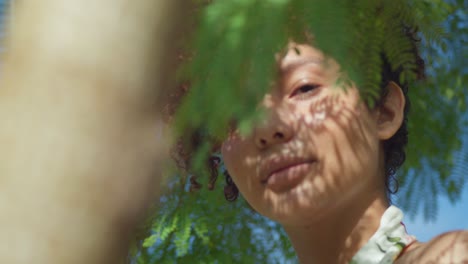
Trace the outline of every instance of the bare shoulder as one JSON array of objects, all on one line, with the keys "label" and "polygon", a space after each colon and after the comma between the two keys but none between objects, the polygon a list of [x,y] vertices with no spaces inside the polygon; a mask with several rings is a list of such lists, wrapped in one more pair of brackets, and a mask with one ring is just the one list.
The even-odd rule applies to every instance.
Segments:
[{"label": "bare shoulder", "polygon": [[456,264],[459,263],[468,263],[468,231],[454,231],[439,235],[427,243],[413,245],[413,248],[409,248],[408,250],[396,263],[400,264],[413,263],[439,263],[437,264],[452,263]]}]

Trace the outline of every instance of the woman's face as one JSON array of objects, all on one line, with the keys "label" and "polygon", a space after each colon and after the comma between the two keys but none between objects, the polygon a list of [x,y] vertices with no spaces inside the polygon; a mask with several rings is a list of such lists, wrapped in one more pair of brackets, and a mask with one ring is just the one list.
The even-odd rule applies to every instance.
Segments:
[{"label": "woman's face", "polygon": [[307,45],[297,45],[288,51],[279,64],[279,77],[274,88],[264,98],[262,105],[267,111],[267,116],[262,123],[256,126],[251,134],[245,137],[233,132],[223,143],[222,154],[228,171],[242,194],[252,207],[262,214],[283,224],[297,224],[308,222],[343,206],[350,202],[357,202],[367,193],[383,189],[383,162],[382,153],[377,133],[376,114],[370,112],[360,99],[358,91],[354,86],[344,90],[336,87],[339,74],[339,66],[332,60],[325,57],[319,50]]}]

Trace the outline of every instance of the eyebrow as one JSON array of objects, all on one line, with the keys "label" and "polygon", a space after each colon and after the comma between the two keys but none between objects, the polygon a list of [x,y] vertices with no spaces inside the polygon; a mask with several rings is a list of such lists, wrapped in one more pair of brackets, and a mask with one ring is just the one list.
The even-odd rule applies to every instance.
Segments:
[{"label": "eyebrow", "polygon": [[279,72],[282,74],[286,74],[300,67],[305,65],[312,64],[316,65],[321,66],[324,64],[324,60],[323,59],[313,58],[315,59],[307,58],[303,58],[305,59],[300,59],[296,60],[293,62],[288,64],[286,67],[282,68],[280,66]]}]

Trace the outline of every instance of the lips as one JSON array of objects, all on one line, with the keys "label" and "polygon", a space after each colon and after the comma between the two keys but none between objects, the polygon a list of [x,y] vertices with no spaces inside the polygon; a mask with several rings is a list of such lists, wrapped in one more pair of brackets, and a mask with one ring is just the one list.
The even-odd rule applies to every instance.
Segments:
[{"label": "lips", "polygon": [[311,170],[312,166],[316,163],[316,159],[297,159],[277,158],[264,163],[261,170],[261,183],[270,189],[276,192],[281,192],[286,191],[294,187],[301,182],[307,173]]}]

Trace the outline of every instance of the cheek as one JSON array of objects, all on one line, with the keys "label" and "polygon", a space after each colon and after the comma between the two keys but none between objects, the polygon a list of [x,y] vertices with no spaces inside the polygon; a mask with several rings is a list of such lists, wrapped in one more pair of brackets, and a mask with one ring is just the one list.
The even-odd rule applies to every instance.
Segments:
[{"label": "cheek", "polygon": [[241,191],[246,188],[243,186],[250,185],[248,182],[255,172],[255,165],[257,161],[257,158],[248,141],[237,136],[231,136],[226,140],[224,141],[221,150],[225,165],[227,170],[234,181]]},{"label": "cheek", "polygon": [[234,137],[231,137],[223,143],[221,150],[226,168],[237,187],[242,195],[251,206],[257,211],[261,213],[265,213],[265,190],[261,184],[261,183],[258,171],[258,165],[260,162],[260,157],[257,152],[255,146],[249,143],[250,141]]},{"label": "cheek", "polygon": [[358,182],[364,183],[373,180],[379,173],[379,141],[377,135],[377,130],[366,110],[359,107],[349,108],[345,107],[340,110],[338,115],[331,116],[323,125],[323,130],[320,134],[319,146],[329,180],[334,182],[338,189],[345,189],[353,186],[358,187]]},{"label": "cheek", "polygon": [[228,139],[223,142],[221,149],[221,153],[224,161],[224,164],[229,173],[232,174],[232,173],[234,166],[237,162],[236,161],[239,154],[239,151],[237,147],[236,148],[235,140],[231,139]]},{"label": "cheek", "polygon": [[342,114],[343,109],[351,106],[355,106],[356,102],[356,97],[351,91],[347,94],[343,94],[344,92],[340,90],[336,90],[332,88],[327,88],[322,90],[321,89],[319,96],[310,100],[295,103],[291,110],[294,114],[294,119],[303,127],[314,133],[318,133],[323,129],[325,124],[331,120]]},{"label": "cheek", "polygon": [[354,89],[350,89],[346,94],[342,91],[326,90],[321,97],[313,101],[299,104],[296,109],[296,118],[302,122],[301,137],[306,143],[310,137],[315,144],[314,148],[320,158],[323,162],[325,172],[336,176],[336,185],[344,181],[344,175],[353,175],[354,179],[359,174],[363,174],[373,166],[378,163],[378,153],[379,141],[377,135],[376,125],[372,117],[366,108],[360,103],[359,94]]}]

